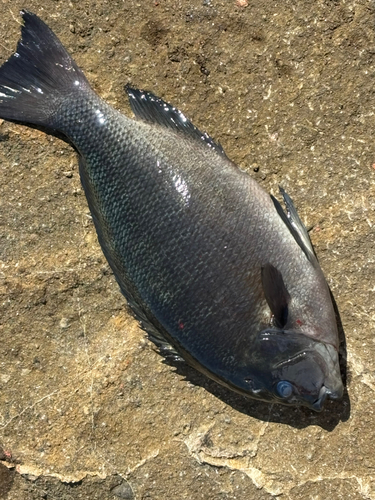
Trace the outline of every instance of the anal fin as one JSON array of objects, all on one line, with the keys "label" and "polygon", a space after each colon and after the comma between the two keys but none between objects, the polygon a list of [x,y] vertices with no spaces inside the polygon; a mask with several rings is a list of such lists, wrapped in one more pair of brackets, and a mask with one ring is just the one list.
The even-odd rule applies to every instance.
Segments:
[{"label": "anal fin", "polygon": [[278,200],[271,195],[271,198],[279,215],[310,262],[315,266],[318,263],[307,231],[305,226],[301,220],[294,205],[292,200],[282,187],[279,186],[280,193],[282,194],[286,208],[286,213],[285,213]]}]

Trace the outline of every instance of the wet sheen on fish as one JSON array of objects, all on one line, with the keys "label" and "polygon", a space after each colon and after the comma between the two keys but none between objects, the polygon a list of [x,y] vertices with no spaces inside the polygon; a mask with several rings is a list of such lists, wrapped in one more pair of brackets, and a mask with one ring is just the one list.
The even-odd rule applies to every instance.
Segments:
[{"label": "wet sheen on fish", "polygon": [[228,159],[221,146],[196,128],[180,111],[149,92],[126,87],[135,120],[123,115],[104,102],[91,88],[84,75],[48,26],[32,13],[21,11],[24,23],[16,51],[0,69],[0,118],[43,127],[48,131],[63,133],[78,151],[80,175],[100,244],[122,291],[134,313],[153,341],[166,353],[176,353],[198,370],[220,383],[242,394],[264,401],[306,406],[319,412],[326,398],[339,399],[343,393],[338,354],[338,332],[329,290],[313,250],[306,230],[297,213],[289,196],[281,189],[287,212],[249,176]]}]

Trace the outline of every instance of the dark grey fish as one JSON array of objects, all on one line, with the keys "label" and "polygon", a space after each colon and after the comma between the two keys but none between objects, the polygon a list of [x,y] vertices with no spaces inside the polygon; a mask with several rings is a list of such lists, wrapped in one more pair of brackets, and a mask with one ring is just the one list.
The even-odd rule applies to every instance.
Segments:
[{"label": "dark grey fish", "polygon": [[231,389],[260,400],[296,405],[304,405],[319,412],[326,397],[341,398],[343,390],[338,359],[338,333],[328,287],[314,253],[307,233],[288,195],[282,191],[287,210],[286,215],[277,200],[268,196],[255,181],[231,162],[218,144],[191,124],[180,111],[148,92],[126,88],[136,120],[124,116],[105,103],[94,93],[84,75],[49,28],[35,15],[22,10],[24,25],[16,53],[0,68],[0,117],[63,133],[75,146],[79,153],[81,178],[101,246],[125,297],[151,339],[166,351],[172,349],[198,370]]}]

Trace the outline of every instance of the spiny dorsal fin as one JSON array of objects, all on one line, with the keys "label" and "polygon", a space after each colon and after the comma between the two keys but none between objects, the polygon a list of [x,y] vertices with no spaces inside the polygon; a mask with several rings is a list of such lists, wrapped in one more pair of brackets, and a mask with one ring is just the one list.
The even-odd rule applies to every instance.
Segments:
[{"label": "spiny dorsal fin", "polygon": [[126,86],[125,88],[129,98],[130,105],[134,114],[139,118],[150,123],[154,123],[167,128],[184,133],[196,140],[206,143],[212,149],[222,155],[226,156],[223,149],[220,144],[215,142],[207,133],[203,133],[189,121],[181,111],[164,101],[150,92],[147,92]]},{"label": "spiny dorsal fin", "polygon": [[271,198],[278,213],[303,251],[310,262],[314,265],[316,265],[317,261],[308,233],[295,208],[292,200],[282,187],[279,186],[280,193],[282,194],[286,208],[286,214],[277,199],[271,195]]},{"label": "spiny dorsal fin", "polygon": [[264,294],[267,302],[274,317],[274,319],[278,328],[283,328],[287,324],[288,316],[288,305],[291,299],[284,282],[281,272],[271,264],[269,262],[261,268],[261,275]]}]

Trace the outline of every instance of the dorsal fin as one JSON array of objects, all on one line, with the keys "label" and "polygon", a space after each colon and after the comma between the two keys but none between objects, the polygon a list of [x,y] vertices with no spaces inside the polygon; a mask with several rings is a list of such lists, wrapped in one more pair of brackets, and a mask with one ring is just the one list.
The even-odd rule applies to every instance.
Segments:
[{"label": "dorsal fin", "polygon": [[284,282],[281,272],[271,264],[267,262],[261,269],[262,284],[265,297],[271,311],[274,317],[274,319],[278,328],[282,328],[286,326],[288,319],[288,305],[291,299]]},{"label": "dorsal fin", "polygon": [[279,186],[280,193],[282,194],[286,208],[286,214],[277,199],[271,195],[271,198],[278,213],[286,225],[296,241],[303,251],[308,259],[314,266],[318,263],[308,234],[306,228],[298,215],[297,211],[293,204],[292,200],[282,187]]},{"label": "dorsal fin", "polygon": [[202,140],[209,147],[224,156],[226,156],[224,151],[220,144],[215,142],[207,133],[203,133],[189,121],[181,111],[151,93],[136,89],[126,86],[125,88],[128,95],[131,108],[136,117],[150,123],[154,123],[173,130],[181,132],[202,143]]}]

